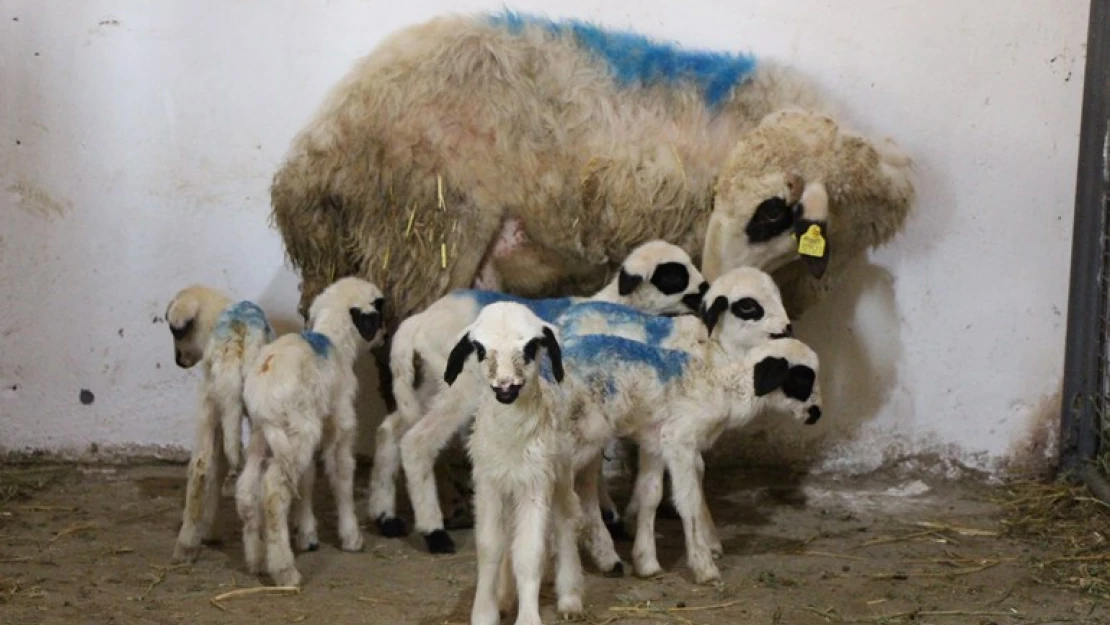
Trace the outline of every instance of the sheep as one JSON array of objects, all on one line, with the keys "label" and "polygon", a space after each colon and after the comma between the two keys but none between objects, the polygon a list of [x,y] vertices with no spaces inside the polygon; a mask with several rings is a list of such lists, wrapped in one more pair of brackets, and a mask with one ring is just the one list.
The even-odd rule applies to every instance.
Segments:
[{"label": "sheep", "polygon": [[508,609],[513,588],[517,591],[517,625],[540,625],[539,592],[544,569],[548,528],[553,525],[556,547],[556,588],[558,613],[568,617],[581,615],[583,577],[577,547],[578,502],[574,490],[572,422],[565,406],[566,400],[558,386],[564,378],[557,330],[522,304],[507,301],[492,303],[481,310],[473,323],[466,327],[451,350],[442,379],[452,386],[471,356],[476,356],[480,373],[473,376],[489,385],[485,390],[478,388],[477,411],[467,447],[474,468],[477,584],[471,615],[471,625],[496,625],[500,620],[499,607]]},{"label": "sheep", "polygon": [[[595,291],[630,249],[649,239],[665,239],[684,247],[699,266],[779,268],[786,299],[810,307],[845,263],[890,240],[903,226],[914,199],[910,159],[893,144],[882,145],[840,129],[830,105],[799,72],[775,62],[746,55],[692,51],[637,35],[572,20],[553,20],[509,13],[442,16],[392,33],[333,86],[310,121],[297,133],[271,183],[271,220],[281,234],[287,258],[301,276],[301,314],[315,294],[338,275],[358,274],[379,283],[391,302],[386,331],[454,289],[490,283],[509,293],[530,298],[582,295]],[[383,398],[391,406],[387,353],[377,353]],[[727,224],[729,237],[706,237],[713,216]],[[797,202],[804,195],[829,197],[823,211]],[[809,119],[774,115],[791,106],[810,111]],[[811,225],[823,236],[798,248]],[[813,125],[829,130],[813,141],[806,140]]]},{"label": "sheep", "polygon": [[[298,489],[301,500],[298,527],[298,547],[305,550],[316,544],[316,522],[311,509],[311,492],[314,479],[314,453],[320,448],[337,506],[338,530],[343,551],[360,551],[364,544],[353,506],[354,446],[357,426],[354,403],[358,382],[353,369],[362,342],[371,348],[382,340],[380,332],[384,297],[378,286],[356,277],[344,277],[327,287],[310,306],[308,331],[281,337],[265,347],[249,369],[244,384],[244,399],[252,421],[252,439],[236,492],[237,508],[243,523],[243,539],[246,563],[252,575],[261,572],[264,559],[267,572],[278,585],[298,587],[302,581],[291,552],[287,518],[294,489]],[[263,543],[262,521],[266,530]]]},{"label": "sheep", "polygon": [[[661,496],[664,470],[670,473],[675,507],[683,521],[687,562],[698,584],[720,579],[712,554],[716,537],[701,488],[700,451],[709,448],[724,431],[741,427],[765,409],[786,412],[811,425],[821,417],[817,354],[804,343],[789,337],[766,341],[736,358],[710,348],[704,358],[686,351],[664,349],[617,336],[587,335],[566,338],[563,342],[563,355],[575,411],[580,415],[576,424],[576,466],[588,466],[610,435],[631,436],[639,445],[641,462],[635,484],[635,496],[639,504],[633,554],[634,571],[638,576],[652,576],[661,571],[655,552],[654,519]],[[596,551],[606,544],[592,539],[605,533],[591,517],[591,503],[583,497],[592,557],[598,561],[606,556]]]},{"label": "sheep", "polygon": [[[455,336],[476,318],[483,306],[496,301],[514,301],[526,305],[542,319],[549,322],[582,298],[561,298],[542,300],[527,300],[502,293],[479,290],[460,290],[447,295],[422,312],[407,319],[400,325],[392,341],[390,363],[394,396],[398,407],[383,420],[376,433],[376,447],[370,481],[369,517],[374,520],[381,534],[390,537],[403,536],[406,531],[404,524],[396,515],[396,475],[400,467],[399,439],[403,437],[421,458],[418,462],[430,471],[438,454],[452,433],[465,426],[465,421],[433,433],[421,428],[410,437],[406,433],[423,417],[434,396],[444,388],[433,375],[424,375],[417,381],[417,360],[423,372],[443,370]],[[709,286],[684,250],[670,243],[656,240],[642,244],[632,251],[610,283],[591,297],[592,301],[624,303],[654,314],[676,314],[700,311],[702,295]],[[432,552],[452,552],[453,544],[444,533],[426,537]],[[436,508],[435,515],[442,519],[432,481],[432,491],[421,501]],[[611,525],[619,518],[603,490]],[[435,443],[424,441],[425,435],[437,438]]]},{"label": "sheep", "polygon": [[264,312],[250,301],[233,302],[222,292],[204,285],[196,284],[180,290],[168,305],[164,316],[173,338],[176,365],[186,370],[203,361],[203,375],[200,394],[201,413],[196,423],[195,441],[187,471],[185,505],[173,556],[173,563],[193,563],[199,555],[202,542],[209,539],[222,492],[229,495],[241,465],[242,425],[244,414],[242,395],[243,380],[247,367],[266,344],[274,340],[275,334]]}]

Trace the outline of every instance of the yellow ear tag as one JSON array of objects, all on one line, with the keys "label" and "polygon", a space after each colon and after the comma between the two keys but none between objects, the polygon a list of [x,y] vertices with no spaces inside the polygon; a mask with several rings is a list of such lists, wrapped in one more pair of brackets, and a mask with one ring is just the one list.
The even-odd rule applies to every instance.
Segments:
[{"label": "yellow ear tag", "polygon": [[823,256],[826,248],[826,242],[821,233],[820,227],[816,224],[811,224],[798,241],[798,253],[802,255],[810,256],[819,258]]}]

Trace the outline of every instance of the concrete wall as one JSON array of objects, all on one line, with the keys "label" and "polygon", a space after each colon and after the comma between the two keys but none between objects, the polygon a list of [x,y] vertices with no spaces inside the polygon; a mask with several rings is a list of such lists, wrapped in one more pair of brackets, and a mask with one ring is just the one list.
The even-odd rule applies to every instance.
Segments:
[{"label": "concrete wall", "polygon": [[[159,318],[174,291],[199,280],[257,300],[287,327],[296,327],[297,279],[284,267],[280,239],[267,225],[269,180],[294,133],[304,124],[327,88],[388,32],[445,11],[501,7],[501,2],[429,0],[407,4],[344,0],[308,2],[53,2],[10,0],[0,13],[0,448],[73,453],[189,446],[198,372],[183,373],[173,363],[169,333]],[[550,3],[525,0],[513,8],[593,19],[702,47],[745,50],[795,63],[848,108],[851,123],[869,133],[893,135],[918,161],[920,205],[902,237],[854,269],[854,282],[797,324],[823,356],[828,417],[799,440],[797,426],[766,429],[754,447],[732,443],[722,449],[809,458],[816,469],[865,470],[904,454],[935,453],[940,459],[985,468],[1050,449],[1062,360],[1072,205],[1088,2],[1084,0],[934,0],[930,2],[775,0],[616,3],[584,0]],[[367,401],[364,440],[382,415],[376,402]],[[375,376],[364,375],[371,396]]]}]

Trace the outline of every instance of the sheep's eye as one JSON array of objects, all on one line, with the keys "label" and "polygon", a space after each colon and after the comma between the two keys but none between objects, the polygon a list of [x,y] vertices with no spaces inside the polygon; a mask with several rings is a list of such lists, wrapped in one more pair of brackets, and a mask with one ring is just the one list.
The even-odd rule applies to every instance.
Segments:
[{"label": "sheep's eye", "polygon": [[189,333],[193,327],[195,321],[191,319],[180,327],[170,326],[170,330],[175,340],[179,340]]},{"label": "sheep's eye", "polygon": [[479,362],[483,361],[486,355],[486,351],[483,345],[476,341],[472,342],[475,352],[476,356]]},{"label": "sheep's eye", "polygon": [[524,362],[529,363],[535,359],[539,345],[539,338],[533,338],[524,346],[523,350]]},{"label": "sheep's eye", "polygon": [[738,318],[746,320],[756,320],[761,319],[764,315],[764,308],[753,298],[749,297],[745,297],[731,304],[731,311]]}]

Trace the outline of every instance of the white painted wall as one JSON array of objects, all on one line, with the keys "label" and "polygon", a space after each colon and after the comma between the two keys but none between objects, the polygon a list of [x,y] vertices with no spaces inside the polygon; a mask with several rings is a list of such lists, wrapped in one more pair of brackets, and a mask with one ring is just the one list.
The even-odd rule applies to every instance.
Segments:
[{"label": "white painted wall", "polygon": [[[165,324],[153,323],[176,290],[191,281],[205,281],[261,303],[274,315],[296,325],[296,277],[284,268],[280,239],[267,225],[269,180],[293,135],[351,63],[392,30],[445,11],[501,7],[492,0],[426,0],[408,3],[359,0],[143,2],[3,0],[0,13],[0,448],[81,451],[89,446],[188,446],[198,373],[176,369]],[[939,0],[923,1],[859,0],[620,2],[522,0],[515,8],[593,19],[702,47],[746,50],[794,62],[848,107],[851,122],[867,132],[892,134],[917,158],[921,205],[901,238],[855,270],[856,283],[802,320],[799,333],[814,340],[825,361],[827,418],[812,431],[829,440],[826,468],[865,469],[898,452],[931,451],[982,466],[1008,455],[1030,435],[1041,399],[1057,390],[1061,375],[1072,206],[1088,4],[1087,0]],[[775,434],[772,449],[797,449],[795,438]],[[381,414],[367,412],[364,440]],[[89,406],[78,402],[82,388],[96,395]]]}]

